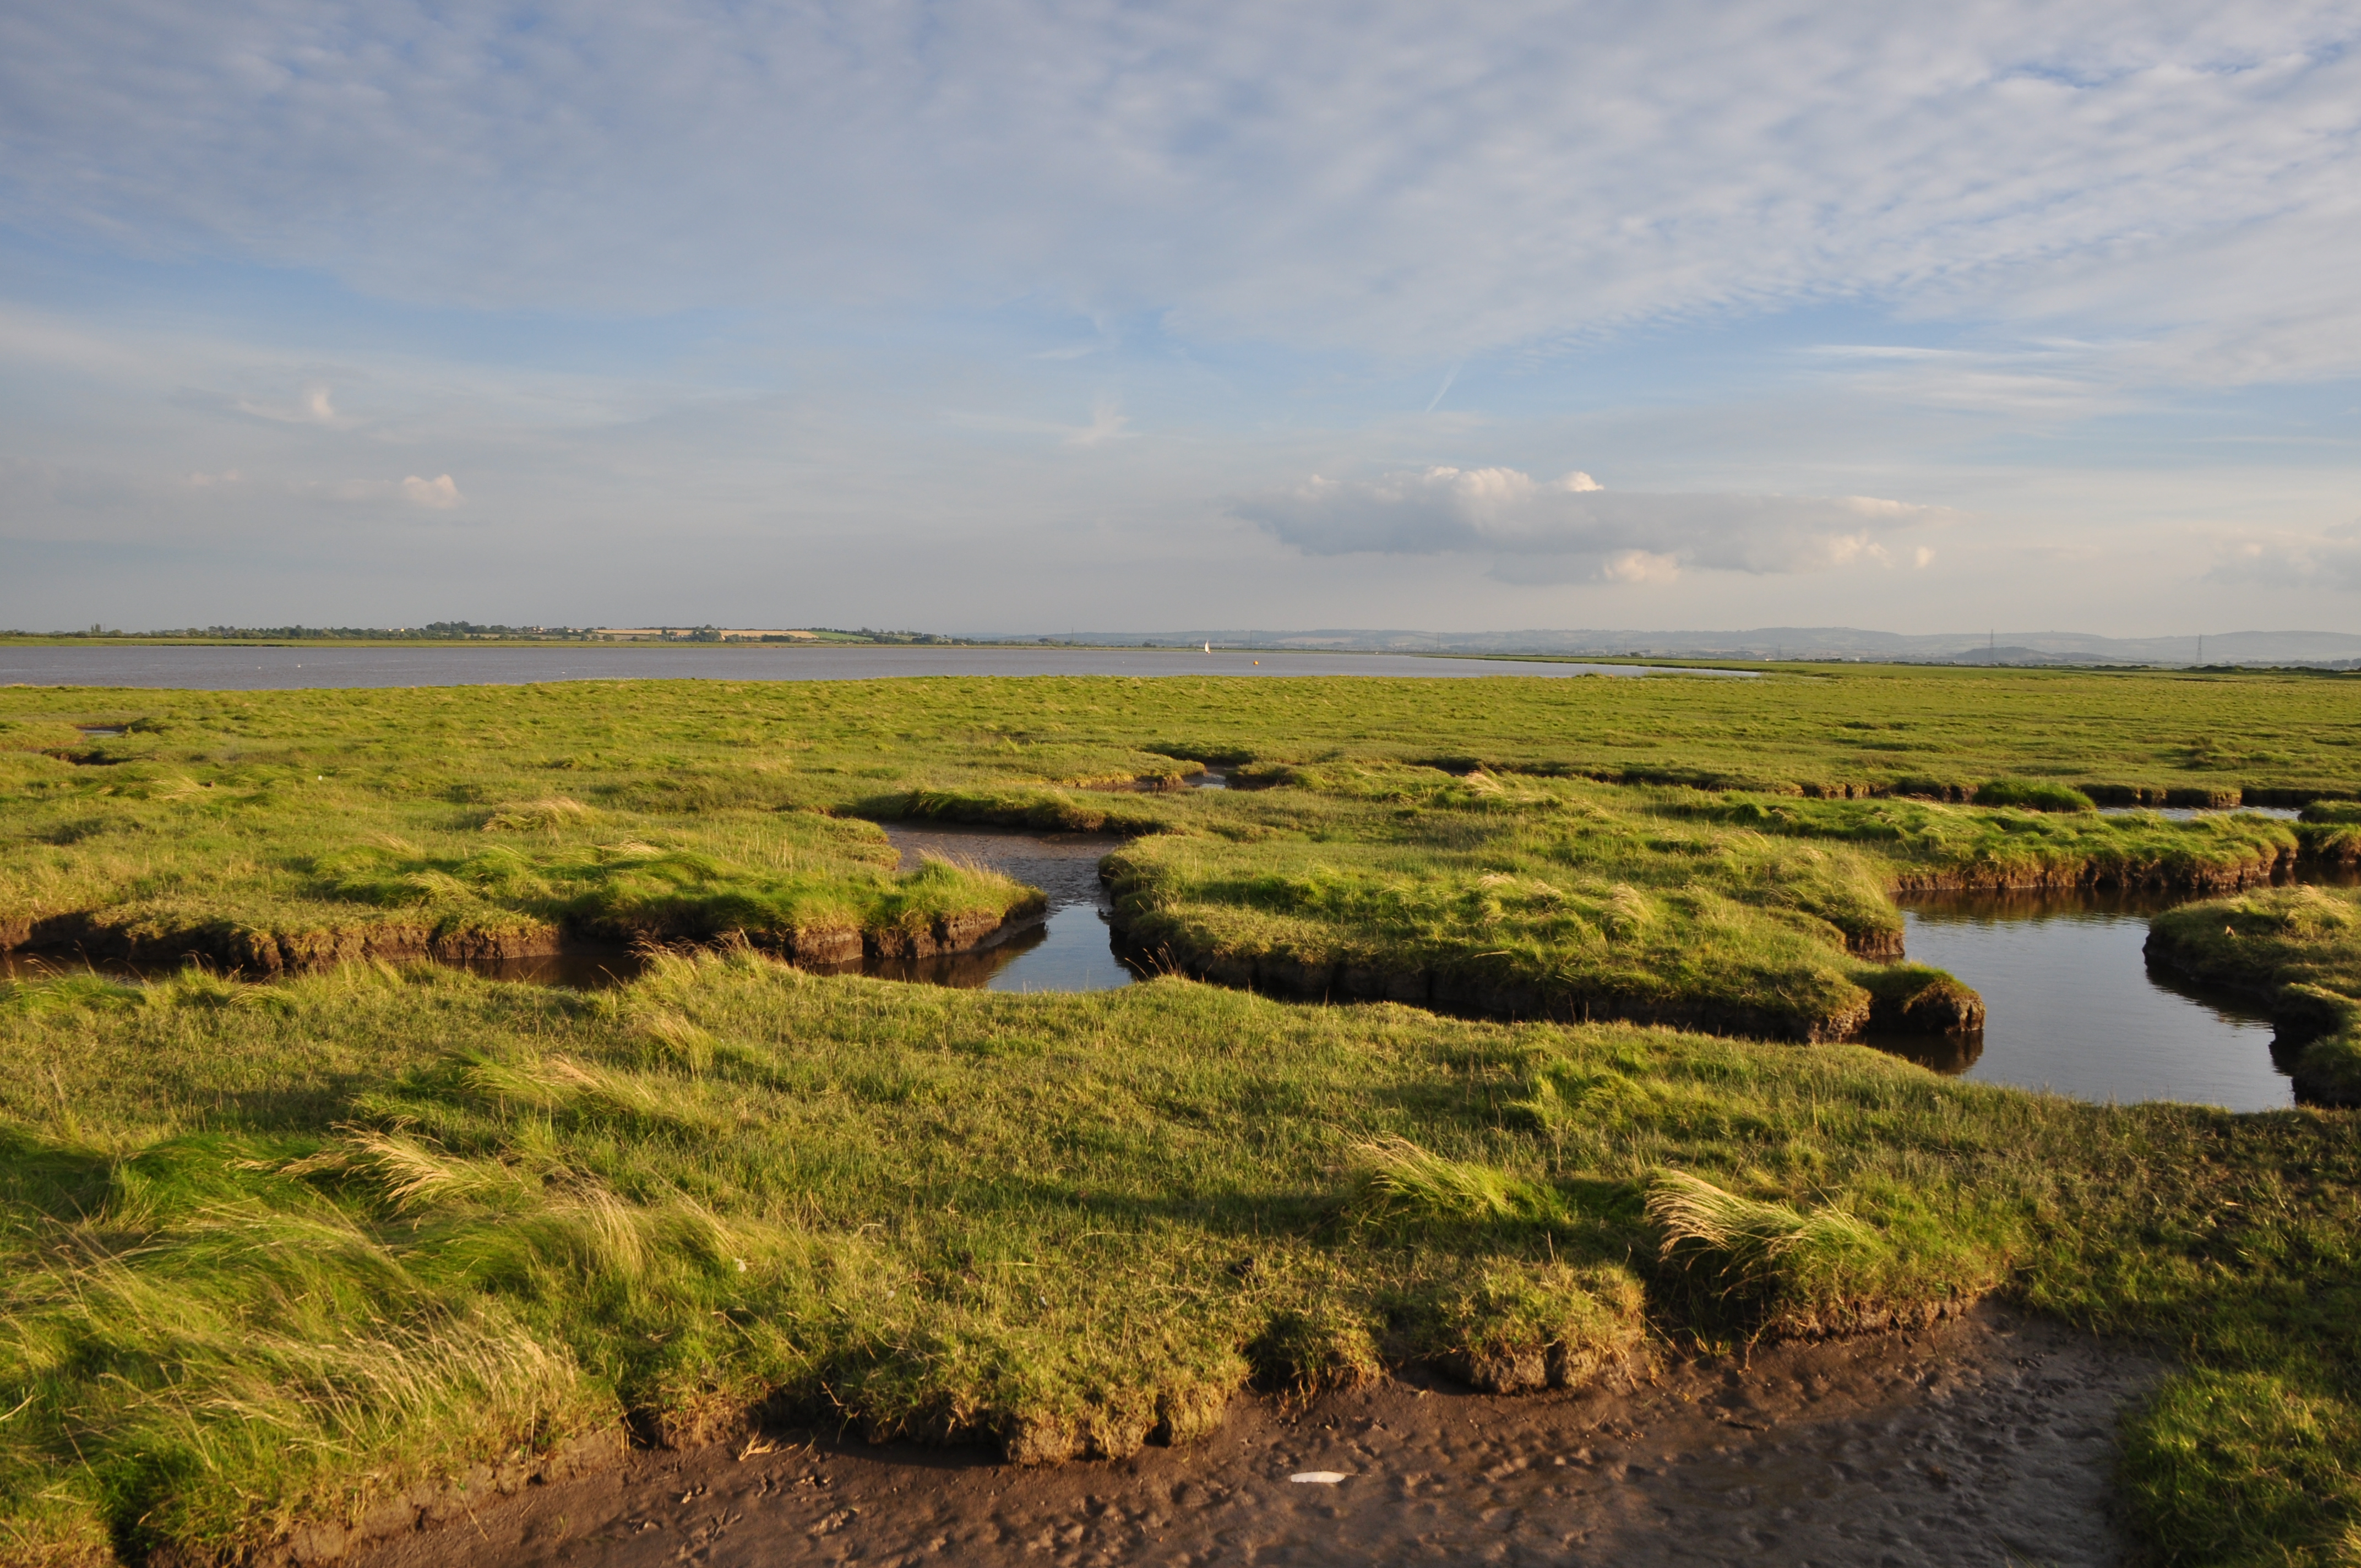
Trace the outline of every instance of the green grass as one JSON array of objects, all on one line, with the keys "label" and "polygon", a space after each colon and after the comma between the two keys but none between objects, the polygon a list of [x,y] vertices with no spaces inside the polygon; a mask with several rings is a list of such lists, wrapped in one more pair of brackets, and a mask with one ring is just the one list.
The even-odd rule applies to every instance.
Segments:
[{"label": "green grass", "polygon": [[[45,928],[89,946],[238,954],[412,950],[434,936],[493,944],[577,916],[571,894],[395,906],[352,895],[331,860],[388,840],[413,877],[450,870],[500,838],[577,855],[633,844],[706,859],[694,882],[717,929],[759,908],[754,935],[807,919],[894,919],[874,873],[891,862],[881,839],[853,817],[928,814],[1138,831],[1218,819],[1221,807],[1195,795],[1093,794],[1084,784],[1180,781],[1210,762],[1314,788],[1339,765],[1429,763],[1508,781],[1565,778],[1742,791],[1773,833],[1822,830],[1805,807],[1900,792],[1964,798],[1980,786],[2083,790],[2104,799],[2349,797],[2361,725],[2335,677],[1995,673],[1839,667],[1740,682],[1691,679],[1285,680],[951,679],[849,683],[574,683],[535,687],[225,693],[15,688],[0,696],[0,941]],[[2028,849],[2037,838],[2103,838],[2093,818],[2063,814],[2056,829],[2014,826],[1998,859],[2071,858],[2073,846]],[[1840,820],[1838,837],[1881,833],[1897,844],[1956,821],[1892,802],[1890,817]],[[75,725],[125,729],[119,736],[86,738]]]},{"label": "green grass", "polygon": [[[822,931],[905,941],[1024,908],[1028,891],[957,865],[899,873],[873,817],[928,817],[1126,832],[1111,867],[1133,932],[1230,978],[1350,993],[1421,975],[1425,998],[1824,1037],[1866,1010],[1958,1004],[1956,981],[1894,960],[1895,888],[2105,883],[2231,889],[2297,857],[2353,858],[2360,712],[2336,677],[1842,669],[1737,682],[1087,680],[619,684],[406,692],[0,692],[0,942],[54,931],[303,974],[265,986],[193,973],[141,986],[87,974],[0,985],[0,1563],[235,1558],[307,1522],[355,1522],[438,1477],[511,1475],[587,1433],[687,1442],[762,1409],[828,1410],[875,1435],[984,1442],[1031,1463],[1202,1436],[1242,1383],[1299,1398],[1423,1360],[1491,1389],[1609,1382],[1663,1348],[1920,1323],[1995,1290],[2103,1332],[2151,1337],[2186,1366],[2128,1427],[2124,1499],[2151,1556],[2192,1563],[2342,1562],[2361,1540],[2361,1165],[2347,1113],[2102,1107],[1954,1081],[1847,1044],[1784,1046],[1612,1023],[1481,1023],[1385,1003],[1312,1008],[1175,979],[1097,996],[1004,996],[818,977],[765,959]],[[707,945],[596,997],[385,966],[369,953],[500,948],[564,932]],[[2233,900],[2222,980],[2349,1000],[2346,902],[2279,892]],[[2305,822],[2099,815],[2070,793],[2105,802],[2312,800]],[[1206,762],[1235,769],[1233,792],[1089,788],[1183,780]]]},{"label": "green grass", "polygon": [[[137,1556],[168,1543],[203,1561],[280,1537],[295,1519],[351,1521],[422,1479],[529,1456],[617,1424],[685,1442],[763,1406],[838,1411],[874,1435],[988,1442],[1033,1462],[1199,1435],[1241,1383],[1302,1394],[1422,1359],[1498,1389],[1611,1378],[1654,1346],[1918,1322],[1996,1288],[2102,1331],[2156,1335],[2194,1368],[2134,1424],[2131,1504],[2161,1552],[2185,1562],[2331,1561],[2361,1507],[2353,1481],[2360,1160],[2343,1115],[2105,1107],[1946,1080],[1860,1047],[1795,1048],[1618,1025],[1482,1025],[1389,1005],[1305,1009],[1175,979],[1099,995],[1008,996],[813,977],[744,952],[664,962],[633,985],[595,997],[366,964],[266,987],[195,977],[141,988],[90,978],[12,983],[0,1003],[0,1506],[11,1562]],[[2301,1455],[2253,1437],[2267,1411],[2219,1393],[2266,1386],[2311,1437]],[[2285,1494],[2256,1503],[2265,1464]]]},{"label": "green grass", "polygon": [[[961,945],[1037,905],[1005,879],[943,864],[899,874],[872,817],[933,817],[1147,835],[1121,866],[1139,940],[1194,970],[1319,994],[1331,989],[1572,1017],[1618,1016],[1816,1040],[1943,1009],[1960,988],[1930,971],[1893,969],[1892,888],[2103,882],[2234,886],[2297,854],[2300,837],[2351,830],[2234,818],[2189,823],[1869,795],[1918,781],[1770,782],[1759,790],[1598,784],[1636,773],[1589,749],[1640,746],[1590,722],[1646,696],[1667,740],[1726,754],[1720,773],[1779,756],[1764,733],[1798,734],[1857,698],[1950,700],[1970,690],[1990,710],[1982,732],[1945,741],[1979,771],[2024,770],[2031,716],[2054,724],[2061,695],[2200,710],[2219,695],[2203,682],[1919,676],[1819,675],[1760,681],[1262,682],[1087,680],[579,685],[410,692],[138,693],[136,698],[18,689],[0,736],[0,942],[268,972],[366,956],[471,958],[544,951],[562,939],[704,943],[733,936],[807,960]],[[1525,747],[1537,725],[1575,739],[1489,770],[1400,761],[1400,735],[1425,705],[1420,737]],[[1202,757],[1235,765],[1238,790],[1115,793],[1091,785],[1184,783]],[[2020,779],[1982,792],[2055,806],[2071,792]],[[2321,685],[2283,679],[2242,687],[2302,708]],[[1846,752],[1863,732],[1842,720],[1819,746]],[[68,719],[126,731],[88,740]],[[1351,724],[1351,748],[1315,740]]]},{"label": "green grass", "polygon": [[2187,905],[2155,917],[2148,945],[2149,958],[2200,983],[2244,990],[2263,997],[2272,1007],[2282,1040],[2294,1043],[2292,1071],[2300,1091],[2321,1103],[2361,1106],[2361,891],[2310,886],[2262,890],[2236,898]]},{"label": "green grass", "polygon": [[[2072,817],[1895,799],[1818,800],[1439,771],[1400,764],[1332,762],[1262,770],[1259,789],[1176,812],[1169,831],[1137,839],[1110,860],[1119,922],[1148,954],[1196,973],[1290,994],[1392,997],[1515,1014],[1663,1022],[1762,1036],[1820,1041],[1940,1014],[1943,1001],[1973,999],[1939,971],[1895,965],[1902,923],[1889,894],[1898,888],[2109,884],[2206,887],[2257,880],[2298,854],[2289,825],[2244,815],[2179,823],[2150,815]],[[993,816],[994,797],[977,796],[973,815]]]},{"label": "green grass", "polygon": [[[647,810],[790,804],[834,808],[917,786],[1076,783],[1181,772],[1200,762],[1308,763],[1331,757],[1442,763],[1458,768],[1814,795],[1972,790],[1997,780],[2048,781],[2079,787],[2107,805],[2355,798],[2361,791],[2354,675],[1966,671],[1850,665],[1784,667],[1757,680],[1560,678],[1453,680],[989,677],[864,682],[578,682],[532,687],[225,693],[14,688],[0,694],[0,715],[24,744],[108,769],[228,770],[309,784],[323,771],[339,789],[401,798],[463,791],[456,804],[566,794],[593,806]],[[133,727],[130,735],[86,741],[58,728],[65,722]]]},{"label": "green grass", "polygon": [[834,955],[992,926],[1038,906],[1037,897],[1002,877],[939,862],[896,874],[897,855],[874,825],[813,813],[723,806],[695,811],[593,807],[526,777],[511,793],[444,776],[356,786],[322,758],[308,777],[283,765],[140,763],[74,766],[35,752],[0,751],[0,944],[60,946],[151,961],[196,956],[220,966],[255,970],[312,967],[359,956],[489,955],[546,950],[563,936],[609,942],[709,940],[732,932],[781,952]]}]

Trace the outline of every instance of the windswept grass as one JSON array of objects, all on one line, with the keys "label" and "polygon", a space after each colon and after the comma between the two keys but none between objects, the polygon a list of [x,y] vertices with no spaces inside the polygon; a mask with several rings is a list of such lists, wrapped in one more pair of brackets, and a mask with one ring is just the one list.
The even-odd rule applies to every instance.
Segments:
[{"label": "windswept grass", "polygon": [[2012,806],[2048,812],[2078,812],[2096,810],[2096,803],[2081,790],[2050,781],[2006,779],[1986,782],[1973,792],[1974,804],[1985,806]]},{"label": "windswept grass", "polygon": [[[476,1464],[529,1466],[569,1440],[620,1429],[686,1442],[767,1404],[840,1411],[875,1435],[992,1442],[1023,1461],[1104,1453],[1202,1433],[1242,1381],[1305,1393],[1421,1359],[1501,1390],[1616,1377],[1664,1340],[1710,1344],[1921,1320],[1997,1288],[2105,1331],[2157,1334],[2195,1369],[2137,1428],[2137,1508],[2158,1532],[2202,1516],[2227,1563],[2268,1546],[2324,1563],[2356,1518],[2347,1408],[2360,1366],[2361,1155],[2338,1114],[2238,1117],[2182,1106],[2103,1107],[1945,1080],[1859,1047],[1793,1048],[1616,1025],[1479,1025],[1391,1006],[1300,1008],[1174,979],[1098,995],[1010,996],[813,977],[746,952],[661,962],[632,985],[591,997],[368,965],[278,984],[10,982],[0,1003],[0,1504],[22,1559],[81,1550],[230,1556],[304,1519],[349,1524]],[[2245,1413],[2207,1391],[2268,1379],[2319,1435],[2283,1503],[2256,1513]]]},{"label": "windswept grass", "polygon": [[[451,1478],[512,1482],[584,1438],[688,1442],[765,1409],[827,1410],[877,1436],[984,1442],[1034,1463],[1201,1436],[1246,1381],[1301,1397],[1423,1359],[1494,1389],[1612,1380],[1664,1343],[1708,1347],[1922,1321],[1996,1289],[2104,1332],[2152,1335],[2187,1366],[2130,1428],[2125,1497],[2153,1555],[2183,1563],[2338,1563],[2361,1533],[2361,1148],[2344,1113],[2103,1107],[1951,1081],[1842,1043],[1812,1050],[1572,1018],[1612,1013],[1824,1039],[1876,1009],[1958,1011],[1956,981],[1895,962],[1894,887],[2118,883],[2234,889],[2299,855],[2341,855],[2361,718],[2343,679],[1845,669],[1736,683],[993,680],[236,694],[9,691],[0,710],[0,945],[49,934],[327,971],[266,986],[192,973],[140,986],[88,975],[0,983],[0,1562],[231,1561],[297,1530],[401,1518]],[[1132,834],[1111,865],[1134,933],[1257,986],[1486,1005],[1529,1021],[1483,1024],[1386,1004],[1308,1008],[1175,979],[1099,995],[1006,996],[820,978],[764,958],[826,929],[906,938],[1016,907],[1023,889],[940,862],[905,875],[867,814],[998,821]],[[497,985],[371,954],[526,940],[560,928],[712,944],[599,996]],[[2345,903],[2273,893],[2217,907],[2221,978],[2276,987],[2281,1003],[2346,1002]],[[2099,816],[2071,792],[2114,804],[2313,800],[2307,822]],[[1090,788],[1180,779],[1209,761],[1235,767],[1235,792]]]}]

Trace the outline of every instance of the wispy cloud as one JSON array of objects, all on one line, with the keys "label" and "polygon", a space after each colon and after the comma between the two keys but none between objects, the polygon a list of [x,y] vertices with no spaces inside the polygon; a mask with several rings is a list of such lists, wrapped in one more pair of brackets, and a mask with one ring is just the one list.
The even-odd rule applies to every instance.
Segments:
[{"label": "wispy cloud", "polygon": [[1088,448],[1123,438],[1131,433],[1126,429],[1130,422],[1114,400],[1103,399],[1094,403],[1091,423],[1067,433],[1065,444],[1071,447]]},{"label": "wispy cloud", "polygon": [[233,404],[240,412],[276,422],[314,425],[331,429],[349,429],[358,422],[339,413],[333,405],[332,389],[324,383],[313,383],[305,385],[292,404],[256,399],[238,399]]},{"label": "wispy cloud", "polygon": [[566,45],[522,48],[507,10],[454,12],[416,0],[329,4],[295,24],[270,0],[235,0],[188,11],[94,0],[20,16],[0,53],[0,132],[13,150],[2,205],[13,223],[318,268],[380,293],[450,302],[636,309],[783,298],[911,302],[1053,292],[1095,310],[1154,309],[1177,326],[1300,345],[1494,347],[1838,294],[2021,321],[2103,317],[2147,334],[2181,375],[2325,374],[2361,364],[2361,304],[2339,280],[2361,235],[2350,170],[2361,121],[2361,16],[2333,0],[2250,7],[2148,0],[1848,11],[1792,0],[1699,14],[1683,5],[1565,15],[1513,7],[1447,15],[1420,5],[1082,8],[1026,0],[955,9],[582,5],[566,12]]},{"label": "wispy cloud", "polygon": [[[1493,576],[1520,582],[1662,582],[1693,567],[1764,575],[1817,571],[1856,564],[1894,565],[1893,536],[1949,522],[1946,510],[1875,498],[1609,492],[1581,470],[1547,482],[1511,468],[1433,467],[1363,482],[1314,478],[1294,488],[1239,500],[1233,510],[1306,554],[1477,554],[1491,557]],[[1931,552],[1917,551],[1910,558],[1921,567],[1932,560]]]},{"label": "wispy cloud", "polygon": [[1432,414],[1457,378],[1461,366],[1455,362],[1447,371],[1422,411]]}]

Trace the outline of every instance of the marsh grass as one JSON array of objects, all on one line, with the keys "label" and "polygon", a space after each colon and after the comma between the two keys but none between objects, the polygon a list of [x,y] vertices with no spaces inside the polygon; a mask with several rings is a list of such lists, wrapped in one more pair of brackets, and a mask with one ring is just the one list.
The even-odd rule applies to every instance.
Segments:
[{"label": "marsh grass", "polygon": [[[2133,801],[2349,798],[2361,718],[2339,679],[1842,669],[1737,683],[994,680],[245,694],[8,691],[0,716],[0,940],[63,918],[136,935],[223,930],[356,962],[269,986],[195,973],[138,985],[89,974],[0,982],[0,1551],[5,1561],[234,1560],[306,1520],[349,1523],[422,1485],[516,1468],[587,1432],[688,1442],[763,1410],[822,1412],[878,1436],[985,1443],[1033,1463],[1202,1436],[1249,1379],[1298,1398],[1423,1358],[1499,1388],[1609,1379],[1653,1343],[1729,1351],[1756,1337],[1914,1322],[1995,1289],[2103,1332],[2151,1336],[2187,1368],[2128,1427],[2125,1502],[2152,1552],[2191,1563],[2345,1561],[2361,1521],[2361,1154],[2345,1113],[2096,1106],[1954,1081],[1845,1044],[1807,1049],[1618,1024],[1479,1023],[1389,1004],[1305,1008],[1170,977],[1110,993],[1015,996],[819,978],[766,959],[750,941],[821,916],[887,922],[1014,895],[956,864],[903,873],[867,812],[1126,833],[1113,867],[1132,917],[1217,955],[1434,974],[1823,1020],[1941,980],[1890,965],[1894,886],[2119,880],[2226,887],[2354,831],[2339,814],[2185,822],[1962,804],[1996,779]],[[372,960],[352,931],[500,932],[610,918],[712,943],[594,997]],[[2258,894],[2238,948],[2289,994],[2354,995],[2321,959],[2330,926]],[[1109,793],[1075,786],[1177,774],[1197,761],[1234,765],[1236,792]]]},{"label": "marsh grass", "polygon": [[1976,788],[1971,797],[1975,805],[1997,807],[2011,806],[2047,812],[2075,812],[2094,811],[2097,804],[2083,791],[2051,781],[2012,779],[1988,781]]},{"label": "marsh grass", "polygon": [[[1894,935],[1879,882],[2237,878],[2297,844],[2284,825],[2169,824],[1861,797],[1926,787],[1957,799],[1982,784],[2054,804],[2076,782],[2143,799],[2192,790],[2292,799],[2352,793],[2349,751],[2361,733],[2328,679],[1842,670],[1786,672],[1757,682],[984,679],[838,684],[628,683],[434,691],[9,693],[0,710],[0,944],[38,942],[155,962],[196,954],[219,966],[277,969],[425,950],[478,955],[544,948],[561,934],[703,942],[736,932],[785,948],[793,931],[906,932],[932,919],[1016,914],[1015,893],[983,877],[896,879],[891,846],[856,815],[923,817],[1207,839],[1213,847],[1337,844],[1346,876],[1321,895],[1271,885],[1222,893],[1224,930],[1195,929],[1177,887],[1173,939],[1282,958],[1294,946],[1430,950],[1436,932],[1507,914],[1484,945],[1438,948],[1466,981],[1621,999],[1609,1011],[1679,1019],[1684,998],[1735,962],[1739,978],[1699,1005],[1741,1009],[1736,1025],[1813,1035],[1862,1003],[1859,987],[1806,949],[1833,925],[1853,947]],[[1235,766],[1236,791],[1109,794],[1086,785],[1179,779],[1210,760]],[[1577,781],[1686,785],[1581,823]],[[1456,857],[1472,877],[1395,876],[1396,862]],[[1713,963],[1678,974],[1665,966],[1717,942]],[[103,718],[125,733],[93,740],[74,725]],[[1654,915],[1657,936],[1610,952]],[[1576,955],[1573,975],[1546,973],[1557,953]]]},{"label": "marsh grass", "polygon": [[[1686,1171],[1665,1170],[1650,1179],[1644,1213],[1659,1233],[1658,1255],[1666,1262],[1707,1275],[1725,1296],[1743,1297],[1760,1304],[1765,1327],[1793,1333],[1814,1332],[1832,1317],[1842,1322],[1863,1315],[1863,1299],[1874,1295],[1876,1265],[1889,1261],[1891,1248],[1874,1229],[1839,1209],[1818,1204],[1805,1211],[1786,1202],[1744,1198]],[[1949,1303],[1922,1302],[1930,1308]]]},{"label": "marsh grass", "polygon": [[[1097,994],[1014,996],[812,977],[744,950],[659,960],[634,983],[593,997],[368,964],[264,987],[205,978],[141,988],[38,980],[0,989],[0,1515],[43,1552],[102,1540],[127,1558],[169,1542],[201,1558],[278,1538],[295,1518],[351,1521],[405,1488],[626,1424],[648,1438],[686,1442],[764,1408],[830,1412],[877,1436],[986,1442],[1022,1461],[1109,1453],[1205,1431],[1227,1391],[1252,1380],[1298,1398],[1422,1359],[1498,1389],[1612,1378],[1655,1342],[1734,1346],[1752,1337],[1913,1321],[1996,1288],[2108,1332],[2158,1334],[2206,1376],[2270,1377],[2315,1414],[2352,1397],[2356,1155],[2344,1118],[2308,1112],[2241,1118],[2176,1105],[2115,1109],[1952,1082],[1859,1047],[1794,1048],[1618,1025],[1485,1025],[1388,1005],[1304,1009],[1175,979]],[[2295,1508],[2236,1523],[2237,1435],[2193,1395],[2136,1429],[2169,1477],[2134,1499],[2158,1529],[2194,1508],[2241,1541],[2321,1557],[2353,1518],[2348,1494],[2301,1483]],[[2310,1464],[2350,1466],[2346,1428],[2328,1421]]]},{"label": "marsh grass", "polygon": [[2299,846],[2285,824],[2253,817],[2187,822],[2086,816],[2071,821],[2032,812],[1896,800],[1812,801],[1444,772],[1397,764],[1341,762],[1272,770],[1263,789],[1122,848],[1107,861],[1119,920],[1136,945],[1209,977],[1288,993],[1427,1000],[1511,1014],[1631,1018],[1806,1041],[1847,1037],[1872,1025],[1940,1032],[1980,1023],[1981,1004],[1950,976],[1897,964],[1902,927],[1891,890],[1938,885],[2236,885],[2293,861]]},{"label": "marsh grass", "polygon": [[2265,889],[2237,897],[2190,905],[2160,915],[2150,923],[2149,959],[2200,983],[2247,992],[2264,999],[2272,1010],[2300,1091],[2321,1103],[2361,1106],[2361,890],[2312,886]]}]

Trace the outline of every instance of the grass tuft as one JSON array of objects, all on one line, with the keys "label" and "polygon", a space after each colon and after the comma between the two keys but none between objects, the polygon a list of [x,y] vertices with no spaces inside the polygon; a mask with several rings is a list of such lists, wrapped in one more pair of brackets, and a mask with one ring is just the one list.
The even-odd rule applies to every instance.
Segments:
[{"label": "grass tuft", "polygon": [[1351,1208],[1368,1218],[1463,1223],[1541,1223],[1564,1215],[1564,1203],[1549,1190],[1482,1165],[1453,1160],[1428,1151],[1407,1139],[1396,1136],[1356,1144],[1352,1149],[1355,1191]]}]

